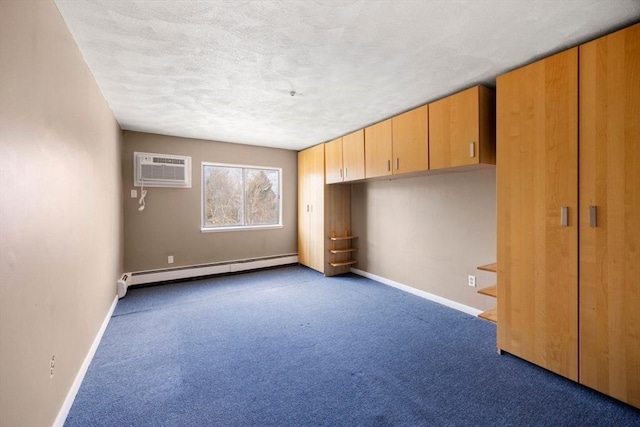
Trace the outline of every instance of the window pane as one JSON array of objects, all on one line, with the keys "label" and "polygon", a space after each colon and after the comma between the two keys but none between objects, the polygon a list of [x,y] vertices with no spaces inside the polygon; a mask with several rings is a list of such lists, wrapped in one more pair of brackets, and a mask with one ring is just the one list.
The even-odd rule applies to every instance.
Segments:
[{"label": "window pane", "polygon": [[279,223],[279,191],[278,170],[249,169],[245,169],[245,225],[271,225]]},{"label": "window pane", "polygon": [[243,190],[242,185],[243,179],[242,172],[242,168],[225,167],[215,166],[204,166],[205,181],[205,227],[236,226],[243,225]]}]

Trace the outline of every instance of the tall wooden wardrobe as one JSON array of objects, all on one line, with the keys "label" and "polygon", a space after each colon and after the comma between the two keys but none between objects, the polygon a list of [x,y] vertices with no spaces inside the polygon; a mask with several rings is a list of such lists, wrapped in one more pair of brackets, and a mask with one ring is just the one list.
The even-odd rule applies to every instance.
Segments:
[{"label": "tall wooden wardrobe", "polygon": [[325,180],[325,148],[323,143],[298,153],[298,253],[299,263],[305,265],[329,276],[346,273],[350,270],[350,266],[331,266],[331,237],[338,236],[343,236],[350,231],[350,185],[346,184],[326,185]]},{"label": "tall wooden wardrobe", "polygon": [[557,54],[498,77],[497,88],[498,334],[498,348],[640,408],[640,23],[631,27]]}]

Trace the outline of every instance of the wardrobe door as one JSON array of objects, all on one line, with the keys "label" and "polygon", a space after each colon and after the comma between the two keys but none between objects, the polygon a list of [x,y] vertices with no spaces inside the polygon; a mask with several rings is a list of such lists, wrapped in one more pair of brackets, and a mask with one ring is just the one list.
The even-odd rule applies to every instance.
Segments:
[{"label": "wardrobe door", "polygon": [[580,46],[580,382],[584,384],[640,408],[640,23],[631,27]]},{"label": "wardrobe door", "polygon": [[325,231],[324,227],[325,217],[325,192],[328,186],[325,183],[325,150],[322,144],[310,148],[309,178],[310,194],[310,210],[309,229],[308,233],[309,237],[309,267],[323,273],[325,272]]},{"label": "wardrobe door", "polygon": [[498,344],[499,348],[573,380],[578,379],[578,229],[577,225],[578,165],[578,49],[574,48],[500,76],[497,80],[497,216]]},{"label": "wardrobe door", "polygon": [[310,258],[309,247],[310,241],[309,232],[310,210],[310,190],[309,186],[310,176],[310,162],[311,150],[307,149],[298,153],[298,260],[300,264],[310,266]]}]

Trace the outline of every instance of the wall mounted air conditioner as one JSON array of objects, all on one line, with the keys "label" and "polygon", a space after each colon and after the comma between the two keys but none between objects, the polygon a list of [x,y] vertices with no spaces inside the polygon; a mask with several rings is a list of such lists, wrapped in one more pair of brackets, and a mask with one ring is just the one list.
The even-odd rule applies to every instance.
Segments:
[{"label": "wall mounted air conditioner", "polygon": [[191,157],[187,156],[134,152],[134,185],[139,186],[143,185],[146,187],[166,187],[191,188]]}]

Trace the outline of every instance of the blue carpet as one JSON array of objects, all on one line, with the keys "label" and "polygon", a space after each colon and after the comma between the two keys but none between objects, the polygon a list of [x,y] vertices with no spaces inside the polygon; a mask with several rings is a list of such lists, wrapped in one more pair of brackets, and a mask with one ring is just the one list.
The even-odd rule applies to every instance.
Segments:
[{"label": "blue carpet", "polygon": [[120,300],[67,419],[65,426],[496,426],[640,426],[640,411],[509,355],[499,356],[496,351],[495,325],[359,276],[327,278],[305,267],[290,267],[146,288],[130,289],[126,298]]}]

